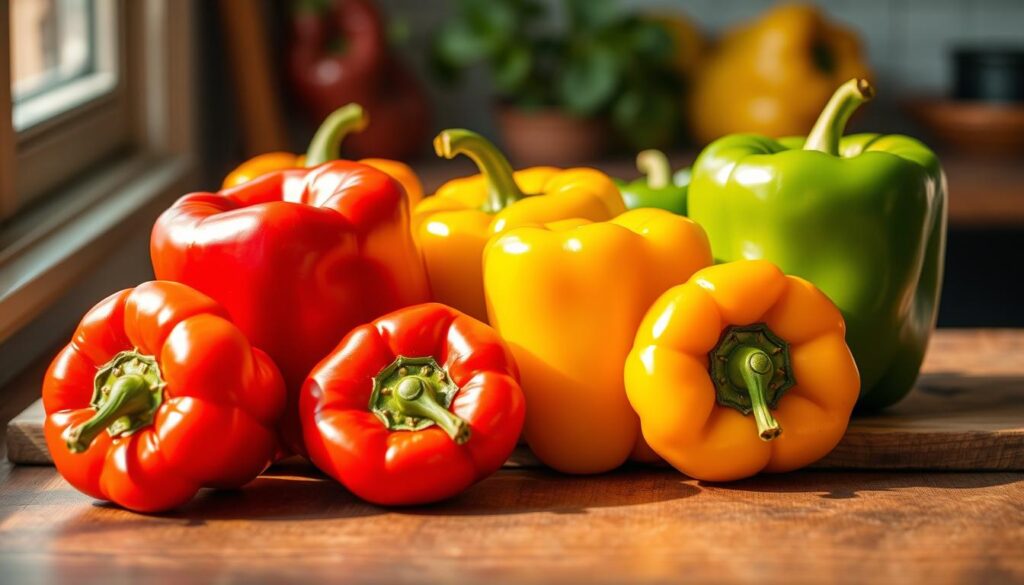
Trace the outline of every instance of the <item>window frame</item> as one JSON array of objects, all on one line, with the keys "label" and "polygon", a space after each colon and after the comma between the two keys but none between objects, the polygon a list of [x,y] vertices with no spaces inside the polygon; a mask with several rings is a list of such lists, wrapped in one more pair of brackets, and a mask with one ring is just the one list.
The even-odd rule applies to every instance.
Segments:
[{"label": "window frame", "polygon": [[[191,185],[195,164],[192,65],[193,2],[178,0],[115,0],[121,10],[119,73],[125,85],[115,107],[126,108],[120,112],[111,110],[112,100],[96,99],[29,130],[21,138],[15,133],[12,116],[10,46],[0,46],[0,344],[34,319],[95,270],[97,265],[116,252],[127,231],[150,224],[162,208]],[[106,144],[104,154],[83,156],[74,151],[97,151],[97,136],[116,113],[124,123],[117,128],[117,145]],[[0,27],[10,27],[10,0],[0,0]],[[26,193],[36,189],[30,205],[19,207]],[[51,174],[61,173],[60,182],[41,175]],[[9,35],[3,35],[0,43],[8,43]]]},{"label": "window frame", "polygon": [[[11,63],[9,46],[0,46],[0,221],[12,215],[16,206],[16,200],[14,194],[14,182],[15,150],[16,136],[13,125],[13,104],[11,86]],[[2,0],[0,4],[0,31],[10,31],[9,8],[9,0]],[[10,34],[0,35],[0,43],[10,43]]]},{"label": "window frame", "polygon": [[[16,83],[12,82],[12,90],[15,107],[15,131],[22,133],[44,121],[109,94],[116,88],[121,77],[117,61],[120,55],[121,28],[123,23],[119,22],[119,11],[118,0],[81,0],[87,2],[86,29],[89,44],[93,45],[84,64],[68,78],[61,78],[61,74],[56,74],[56,79],[44,80],[40,87],[35,87],[27,91],[27,95],[19,95],[13,87]],[[55,110],[41,120],[23,122],[23,127],[19,127],[17,112],[19,100],[43,110]],[[47,107],[46,102],[56,100],[45,97],[54,95],[72,99],[73,105],[69,107]],[[107,25],[114,25],[115,38],[108,38],[100,34]]]},{"label": "window frame", "polygon": [[[6,219],[70,181],[73,177],[127,146],[131,138],[133,113],[131,95],[138,87],[131,74],[130,25],[136,17],[131,13],[139,7],[138,3],[125,0],[96,0],[108,6],[98,6],[97,10],[111,10],[117,37],[113,40],[116,80],[110,90],[88,98],[75,106],[19,131],[14,127],[14,181],[8,192],[0,194],[6,204],[0,206],[0,220]],[[7,72],[0,81],[6,89],[6,97],[2,97],[13,111],[9,63],[12,48],[8,45],[0,48],[7,62]],[[10,1],[0,3],[0,10],[5,11],[4,19],[9,31]],[[5,126],[14,124],[12,116],[4,116]],[[12,35],[7,34],[1,42],[12,43]],[[86,142],[90,148],[80,148]]]}]

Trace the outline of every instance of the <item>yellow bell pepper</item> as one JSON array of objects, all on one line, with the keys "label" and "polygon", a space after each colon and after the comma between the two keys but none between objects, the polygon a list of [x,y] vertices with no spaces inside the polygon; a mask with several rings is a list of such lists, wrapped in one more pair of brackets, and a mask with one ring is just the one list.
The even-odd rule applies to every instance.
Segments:
[{"label": "yellow bell pepper", "polygon": [[[258,155],[244,162],[225,177],[221,188],[226,189],[252,180],[267,173],[282,170],[314,167],[338,157],[341,142],[349,132],[359,132],[366,128],[369,123],[368,115],[359,104],[349,104],[337,110],[325,120],[314,136],[305,155],[298,155],[287,152],[272,152]],[[375,158],[365,158],[357,162],[379,169],[401,183],[407,194],[411,210],[423,197],[423,187],[415,172],[407,165],[399,161]]]},{"label": "yellow bell pepper", "polygon": [[860,388],[858,370],[845,341],[845,324],[837,307],[807,280],[785,275],[773,264],[762,259],[717,265],[697,272],[689,281],[664,293],[651,307],[639,328],[624,369],[627,395],[641,422],[643,436],[658,454],[683,473],[700,480],[727,481],[748,477],[761,471],[780,472],[797,469],[818,460],[834,448],[844,434]]},{"label": "yellow bell pepper", "polygon": [[450,129],[440,133],[434,142],[437,155],[450,159],[462,154],[471,158],[482,174],[450,181],[416,207],[412,216],[413,233],[424,259],[435,300],[454,307],[480,320],[487,321],[482,280],[482,258],[484,247],[491,236],[518,226],[575,218],[603,221],[623,213],[625,208],[617,187],[606,174],[591,168],[558,169],[553,167],[536,167],[514,172],[504,155],[491,143],[476,133],[461,129]]},{"label": "yellow bell pepper", "polygon": [[853,31],[826,19],[819,8],[802,4],[784,4],[773,8],[755,22],[729,32],[702,61],[692,82],[690,100],[690,126],[697,141],[703,145],[729,133],[753,133],[773,137],[808,134],[823,108],[837,87],[850,78],[870,78],[870,73],[858,35]]},{"label": "yellow bell pepper", "polygon": [[524,438],[539,459],[552,468],[569,473],[599,473],[618,467],[634,453],[640,457],[647,451],[640,438],[638,420],[626,398],[623,382],[623,367],[638,325],[650,304],[663,292],[713,262],[707,235],[697,223],[659,208],[634,209],[606,222],[593,223],[581,218],[510,230],[489,242],[484,259],[484,283],[491,322],[509,345],[518,364],[528,404]]}]

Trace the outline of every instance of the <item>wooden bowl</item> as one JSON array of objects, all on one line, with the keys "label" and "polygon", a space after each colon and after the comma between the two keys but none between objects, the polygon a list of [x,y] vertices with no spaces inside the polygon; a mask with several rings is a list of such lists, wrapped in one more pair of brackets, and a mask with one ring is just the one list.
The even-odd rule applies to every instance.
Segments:
[{"label": "wooden bowl", "polygon": [[1024,104],[979,102],[947,100],[931,100],[921,99],[906,104],[907,113],[946,145],[957,151],[987,156],[1010,157],[1018,156],[1024,153]]}]

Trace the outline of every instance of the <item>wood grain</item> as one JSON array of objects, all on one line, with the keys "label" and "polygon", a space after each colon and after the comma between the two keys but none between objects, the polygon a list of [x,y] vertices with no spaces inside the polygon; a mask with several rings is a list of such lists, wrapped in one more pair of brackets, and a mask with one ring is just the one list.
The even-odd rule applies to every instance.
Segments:
[{"label": "wood grain", "polygon": [[856,417],[840,445],[815,466],[825,468],[971,470],[1024,470],[1024,330],[939,330],[933,340],[923,367],[923,373],[911,395],[899,404],[881,413]]},{"label": "wood grain", "polygon": [[48,451],[43,434],[42,424],[45,416],[41,399],[36,401],[10,421],[6,427],[6,439],[7,459],[13,463],[31,465],[48,465],[52,463],[52,459]]},{"label": "wood grain", "polygon": [[[884,413],[855,417],[843,440],[831,454],[816,464],[817,468],[836,469],[1024,470],[1024,331],[1004,330],[939,330],[924,365],[924,374],[910,397]],[[8,425],[8,456],[12,462],[47,465],[51,461],[42,435],[43,409],[37,402]],[[525,449],[520,449],[510,461],[509,467],[540,467],[540,463]]]},{"label": "wood grain", "polygon": [[[389,510],[365,504],[306,464],[280,465],[239,491],[205,491],[183,509],[161,515],[137,515],[77,493],[50,467],[0,464],[0,583],[246,583],[342,581],[348,583],[604,583],[855,582],[1000,583],[1024,581],[1024,473],[899,473],[871,471],[805,471],[720,485],[692,481],[670,470],[630,467],[596,477],[571,477],[533,468],[505,469],[455,499],[434,506]],[[922,388],[955,370],[965,377],[997,381],[1019,377],[1024,350],[1024,333],[1011,331],[941,331],[929,356]],[[941,384],[921,397],[923,407],[942,397]]]},{"label": "wood grain", "polygon": [[435,506],[388,510],[361,503],[335,483],[304,467],[280,470],[236,492],[205,492],[185,508],[170,514],[146,517],[94,502],[74,491],[48,467],[13,468],[0,487],[0,575],[10,583],[218,582],[243,583],[338,581],[349,583],[555,583],[779,582],[806,583],[858,581],[952,583],[1012,582],[1024,579],[1024,474],[923,474],[803,472],[720,485],[698,483],[672,472],[628,469],[598,477],[569,477],[537,470],[504,470],[453,500]]}]

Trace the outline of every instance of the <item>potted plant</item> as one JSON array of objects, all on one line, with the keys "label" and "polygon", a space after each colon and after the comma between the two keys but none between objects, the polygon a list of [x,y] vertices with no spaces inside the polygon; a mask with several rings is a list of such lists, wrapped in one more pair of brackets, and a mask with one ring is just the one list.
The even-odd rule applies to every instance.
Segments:
[{"label": "potted plant", "polygon": [[455,13],[435,34],[432,51],[435,72],[444,80],[453,81],[463,69],[482,63],[488,68],[497,103],[498,124],[507,152],[518,164],[572,164],[595,159],[607,149],[610,131],[633,149],[664,147],[672,142],[679,131],[681,83],[674,61],[673,39],[665,24],[657,19],[624,13],[614,0],[563,0],[558,6],[564,8],[563,26],[553,26],[549,5],[535,0],[459,0]]}]

